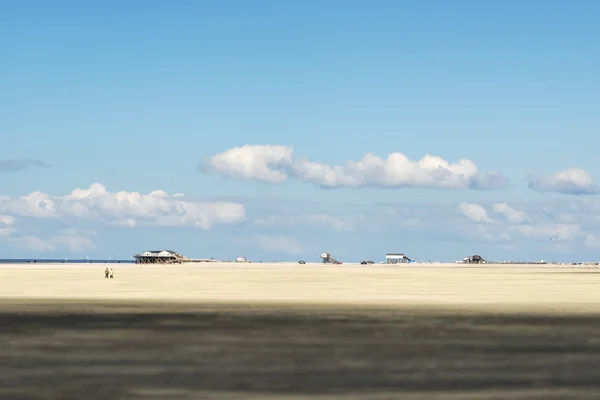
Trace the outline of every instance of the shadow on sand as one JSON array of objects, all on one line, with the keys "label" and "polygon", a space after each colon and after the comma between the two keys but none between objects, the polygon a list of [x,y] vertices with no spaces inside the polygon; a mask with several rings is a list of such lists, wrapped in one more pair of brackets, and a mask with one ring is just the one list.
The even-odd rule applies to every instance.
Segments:
[{"label": "shadow on sand", "polygon": [[150,307],[81,305],[77,308],[60,305],[34,307],[0,306],[0,399],[195,399],[199,398],[256,399],[346,398],[377,399],[521,399],[596,398],[600,392],[600,322],[596,316],[547,316],[493,315],[421,312],[406,310],[376,310],[357,312],[338,310],[290,310],[270,308],[238,310],[214,307]]}]

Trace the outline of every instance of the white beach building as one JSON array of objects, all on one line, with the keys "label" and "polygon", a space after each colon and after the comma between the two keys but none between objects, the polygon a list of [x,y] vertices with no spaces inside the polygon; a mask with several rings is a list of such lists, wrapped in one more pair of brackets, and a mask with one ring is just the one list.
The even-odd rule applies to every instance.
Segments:
[{"label": "white beach building", "polygon": [[407,263],[412,262],[412,260],[403,254],[401,253],[390,253],[386,254],[386,259],[385,263],[388,264]]}]

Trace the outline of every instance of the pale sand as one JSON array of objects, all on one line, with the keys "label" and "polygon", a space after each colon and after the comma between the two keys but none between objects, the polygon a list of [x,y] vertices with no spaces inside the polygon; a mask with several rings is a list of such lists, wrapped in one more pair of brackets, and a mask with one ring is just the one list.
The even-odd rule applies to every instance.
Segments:
[{"label": "pale sand", "polygon": [[[600,270],[596,267],[556,267],[540,266],[532,267],[488,265],[475,267],[452,264],[396,266],[325,265],[319,264],[266,264],[205,263],[166,266],[123,264],[28,264],[0,266],[0,299],[49,301],[58,300],[185,302],[196,303],[247,303],[324,305],[371,306],[424,306],[512,311],[573,312],[600,312]],[[104,279],[104,267],[114,268],[115,279]]]},{"label": "pale sand", "polygon": [[[330,400],[339,399],[471,400],[508,399],[598,399],[600,391],[600,269],[593,267],[546,267],[426,265],[395,266],[337,266],[253,263],[156,266],[113,264],[4,265],[0,267],[0,399],[173,400],[206,399]],[[115,279],[104,279],[105,266],[115,268]]]}]

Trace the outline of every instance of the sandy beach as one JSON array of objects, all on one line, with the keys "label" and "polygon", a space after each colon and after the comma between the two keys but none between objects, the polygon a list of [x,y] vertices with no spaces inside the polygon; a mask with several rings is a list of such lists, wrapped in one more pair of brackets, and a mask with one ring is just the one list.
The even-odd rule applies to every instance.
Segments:
[{"label": "sandy beach", "polygon": [[[109,264],[0,265],[0,360],[0,397],[36,399],[73,398],[110,399],[309,399],[365,398],[382,399],[538,399],[597,398],[600,388],[600,290],[600,271],[597,267],[497,266],[459,267],[455,265],[364,266],[356,265],[215,263],[165,266]],[[104,279],[104,267],[115,268],[115,279]]]},{"label": "sandy beach", "polygon": [[[423,305],[436,308],[461,307],[475,309],[532,312],[536,311],[551,312],[600,312],[600,269],[596,267],[503,266],[499,265],[471,266],[458,266],[454,264],[413,264],[399,267],[375,265],[369,266],[351,265],[295,264],[291,263],[271,264],[202,263],[165,266],[124,264],[32,264],[0,266],[0,299],[24,299],[28,301],[79,300],[214,303],[251,303],[390,307]],[[103,279],[106,266],[115,269],[115,279]]]}]

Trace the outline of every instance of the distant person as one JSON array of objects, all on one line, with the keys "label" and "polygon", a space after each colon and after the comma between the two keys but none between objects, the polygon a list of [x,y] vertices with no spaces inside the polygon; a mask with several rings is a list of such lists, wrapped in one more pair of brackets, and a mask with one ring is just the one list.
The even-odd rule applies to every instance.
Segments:
[{"label": "distant person", "polygon": [[108,279],[109,277],[109,270],[107,267],[105,270],[105,279]]},{"label": "distant person", "polygon": [[112,267],[110,270],[110,278],[112,279],[114,276],[114,270]]}]

